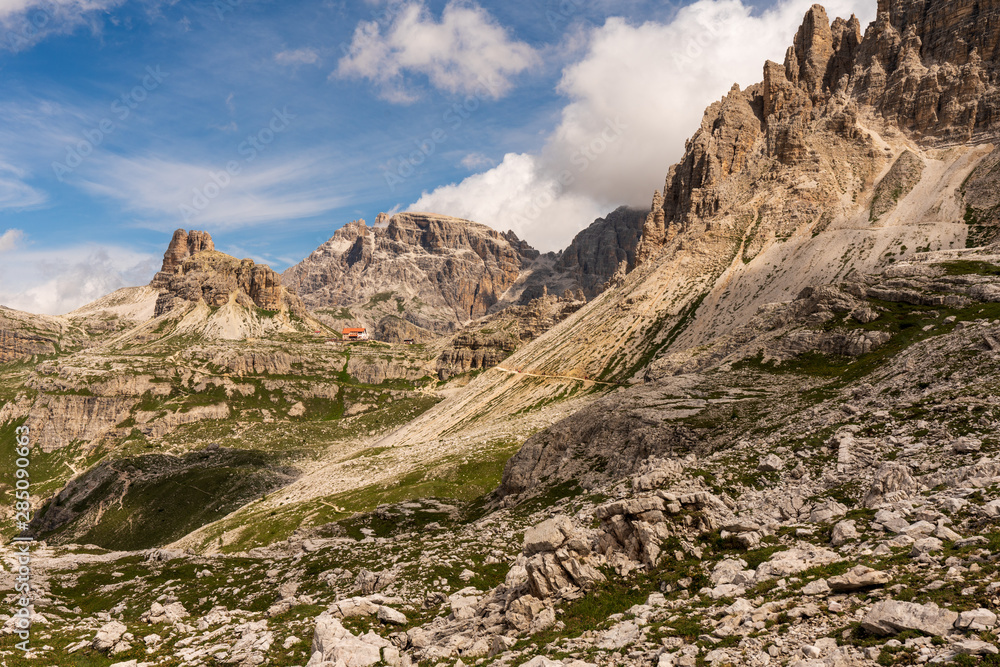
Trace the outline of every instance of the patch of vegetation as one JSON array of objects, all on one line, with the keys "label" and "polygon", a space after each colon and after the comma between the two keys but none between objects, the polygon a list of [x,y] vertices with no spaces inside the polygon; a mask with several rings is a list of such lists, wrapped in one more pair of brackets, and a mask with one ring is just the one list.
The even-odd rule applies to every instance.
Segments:
[{"label": "patch of vegetation", "polygon": [[[93,468],[84,475],[95,480],[96,486],[88,492],[83,490],[68,497],[70,517],[68,521],[60,498],[53,497],[36,513],[33,523],[40,537],[56,543],[66,539],[110,549],[133,550],[161,546],[175,540],[205,524],[223,517],[255,497],[288,483],[293,478],[289,471],[275,468],[273,459],[259,452],[220,451],[191,453],[180,458],[152,455],[120,460]],[[81,482],[75,489],[86,489],[86,482]]]},{"label": "patch of vegetation", "polygon": [[1000,266],[989,262],[968,260],[954,260],[937,265],[944,268],[947,275],[975,275],[996,276],[1000,275]]}]

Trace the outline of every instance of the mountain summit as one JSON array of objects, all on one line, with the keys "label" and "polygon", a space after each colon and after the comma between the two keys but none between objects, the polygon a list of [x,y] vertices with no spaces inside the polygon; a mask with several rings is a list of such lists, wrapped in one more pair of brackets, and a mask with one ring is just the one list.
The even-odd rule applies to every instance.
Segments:
[{"label": "mountain summit", "polygon": [[469,322],[512,305],[523,305],[547,293],[561,295],[568,290],[580,298],[597,296],[622,263],[632,264],[646,212],[623,207],[583,229],[564,252],[541,254],[511,231],[503,233],[483,224],[437,214],[409,212],[379,216],[373,227],[358,219],[344,226],[306,259],[284,272],[283,277],[309,307],[340,319],[366,322],[373,327],[387,318],[400,319],[435,334],[450,333]]},{"label": "mountain summit", "polygon": [[201,303],[217,308],[232,302],[247,308],[255,307],[268,311],[289,311],[301,315],[306,311],[300,299],[283,287],[280,276],[268,266],[255,264],[251,259],[240,260],[215,250],[211,235],[203,231],[187,231],[180,229],[175,232],[164,257],[161,270],[149,285],[160,290],[154,315],[159,316],[186,304]]}]

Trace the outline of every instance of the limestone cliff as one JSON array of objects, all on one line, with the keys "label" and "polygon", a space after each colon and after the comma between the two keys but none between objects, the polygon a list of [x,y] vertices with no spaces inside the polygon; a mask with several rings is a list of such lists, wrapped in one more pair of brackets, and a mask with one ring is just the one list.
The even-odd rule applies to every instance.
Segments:
[{"label": "limestone cliff", "polygon": [[572,292],[567,290],[562,296],[546,295],[533,299],[527,305],[511,306],[496,314],[481,320],[467,327],[454,336],[439,356],[436,363],[438,375],[441,380],[473,370],[484,370],[499,364],[518,348],[536,338],[585,305],[586,300],[582,291]]},{"label": "limestone cliff", "polygon": [[56,341],[40,336],[7,329],[0,329],[0,363],[6,363],[19,360],[28,359],[35,355],[47,355],[56,353]]},{"label": "limestone cliff", "polygon": [[524,305],[548,292],[559,294],[582,289],[589,299],[599,294],[623,261],[631,267],[646,212],[623,207],[587,227],[562,254],[541,254],[510,231],[503,233],[474,222],[428,213],[401,213],[390,217],[382,214],[373,228],[360,219],[346,225],[307,258],[284,273],[282,278],[327,322],[347,326],[351,321],[386,330],[393,341],[401,319],[418,328],[407,337],[452,333],[473,320],[512,305]]},{"label": "limestone cliff", "polygon": [[244,307],[255,307],[270,311],[288,310],[298,313],[305,312],[301,300],[283,287],[280,276],[268,266],[255,264],[251,259],[240,260],[215,250],[213,241],[207,232],[177,230],[164,256],[163,266],[150,285],[161,290],[156,303],[155,316],[159,316],[185,303],[203,302],[211,307],[221,307],[232,300]]},{"label": "limestone cliff", "polygon": [[361,220],[347,224],[302,262],[286,271],[283,277],[311,308],[355,307],[374,312],[367,319],[377,321],[394,312],[407,315],[407,319],[418,326],[439,332],[455,329],[458,324],[486,314],[518,278],[527,250],[500,233],[486,226],[445,216],[417,213],[401,213],[392,216],[384,226],[369,227]]},{"label": "limestone cliff", "polygon": [[606,283],[613,277],[623,262],[627,270],[631,270],[635,264],[636,253],[648,209],[638,209],[623,206],[595,222],[579,233],[560,255],[556,267],[572,276],[589,300],[602,293]]},{"label": "limestone cliff", "polygon": [[[841,196],[854,189],[866,190],[893,153],[880,138],[902,137],[929,147],[990,140],[1000,128],[999,2],[943,2],[939,0],[879,0],[878,18],[863,35],[857,18],[831,20],[819,4],[810,9],[782,65],[766,62],[763,82],[742,91],[737,87],[707,110],[700,129],[688,143],[683,160],[669,171],[663,194],[657,193],[645,229],[639,260],[647,260],[678,231],[723,224],[728,217],[760,234],[786,235],[806,222],[820,225],[842,211]],[[760,184],[773,191],[782,189],[782,197],[762,202]]]}]

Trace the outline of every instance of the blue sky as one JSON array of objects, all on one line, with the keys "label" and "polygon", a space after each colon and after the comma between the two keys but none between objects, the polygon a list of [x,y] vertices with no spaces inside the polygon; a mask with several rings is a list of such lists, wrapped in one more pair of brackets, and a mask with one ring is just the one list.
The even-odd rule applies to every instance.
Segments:
[{"label": "blue sky", "polygon": [[[700,120],[703,108],[735,83],[756,83],[765,58],[780,59],[809,3],[796,0],[752,4],[729,0],[676,3],[639,0],[542,0],[538,2],[243,0],[0,0],[0,118],[0,305],[59,314],[123,285],[144,283],[156,269],[171,232],[178,227],[209,230],[221,250],[284,268],[301,259],[349,220],[412,207],[469,218],[517,233],[544,251],[564,247],[575,232],[620,203],[646,205]],[[830,14],[873,13],[875,0],[835,0]]]}]

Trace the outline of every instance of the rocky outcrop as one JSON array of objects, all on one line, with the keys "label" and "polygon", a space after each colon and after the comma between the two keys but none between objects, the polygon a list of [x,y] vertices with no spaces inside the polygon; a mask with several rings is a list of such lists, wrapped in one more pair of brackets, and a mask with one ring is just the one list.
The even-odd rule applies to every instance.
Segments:
[{"label": "rocky outcrop", "polygon": [[1000,148],[997,148],[979,164],[963,185],[960,192],[965,204],[965,221],[969,226],[969,236],[967,240],[967,247],[985,246],[997,241],[1000,236],[1000,202],[997,197],[997,192],[1000,192]]},{"label": "rocky outcrop", "polygon": [[903,152],[883,179],[876,186],[870,212],[870,218],[873,223],[895,208],[899,201],[911,192],[918,183],[925,168],[924,162],[909,150]]},{"label": "rocky outcrop", "polygon": [[196,406],[185,412],[171,412],[161,417],[147,423],[142,423],[142,419],[149,419],[152,415],[140,412],[136,416],[136,421],[141,424],[138,430],[144,435],[150,438],[160,438],[182,425],[195,423],[205,420],[224,420],[230,416],[229,406],[224,402],[216,405]]},{"label": "rocky outcrop", "polygon": [[434,337],[432,333],[397,316],[389,315],[379,320],[375,328],[374,336],[376,340],[391,343],[401,343],[408,341],[415,343],[422,343],[426,342]]},{"label": "rocky outcrop", "polygon": [[568,291],[561,297],[546,295],[532,300],[525,306],[511,306],[464,329],[453,337],[449,345],[441,352],[436,363],[439,378],[443,380],[469,371],[480,370],[496,366],[522,345],[536,338],[585,305],[586,300],[581,290],[574,294]]},{"label": "rocky outcrop", "polygon": [[566,249],[560,255],[555,267],[571,276],[583,291],[588,299],[592,299],[604,290],[605,283],[614,276],[620,265],[624,262],[628,270],[634,267],[636,250],[648,210],[625,207],[620,207],[605,217],[597,220],[577,235]]},{"label": "rocky outcrop", "polygon": [[48,355],[55,354],[57,350],[56,340],[37,335],[4,328],[0,330],[0,363],[29,359],[35,355]]},{"label": "rocky outcrop", "polygon": [[[757,220],[755,228],[780,235],[808,220],[818,222],[824,210],[836,210],[846,174],[823,173],[834,163],[853,169],[863,183],[881,170],[884,158],[864,127],[869,123],[887,131],[903,131],[914,140],[931,145],[991,138],[1000,130],[1000,67],[996,56],[1000,21],[1000,1],[954,4],[935,0],[879,0],[878,18],[863,35],[857,18],[831,20],[818,4],[809,11],[782,65],[766,62],[763,82],[742,91],[735,86],[727,97],[709,107],[681,162],[670,170],[663,194],[657,193],[643,232],[638,261],[647,261],[678,232],[730,216]],[[752,208],[744,199],[751,183],[758,182],[774,163],[798,168],[780,218],[760,206],[759,194]],[[888,198],[902,194],[913,173],[889,189]],[[766,180],[780,180],[793,174],[773,175]],[[876,208],[884,209],[886,197],[879,197]]]},{"label": "rocky outcrop", "polygon": [[370,355],[359,352],[351,355],[346,367],[346,371],[349,375],[362,384],[377,385],[389,380],[403,380],[414,381],[429,375],[426,369],[405,358],[399,359],[392,359],[377,355]]},{"label": "rocky outcrop", "polygon": [[202,251],[215,251],[214,242],[208,232],[193,230],[189,232],[182,229],[177,229],[173,236],[164,257],[161,270],[154,278],[152,287],[165,287],[171,276],[178,272],[184,260]]},{"label": "rocky outcrop", "polygon": [[440,333],[486,313],[500,302],[503,295],[516,281],[532,253],[519,242],[484,225],[445,216],[420,213],[400,213],[391,217],[385,226],[368,227],[362,219],[346,225],[302,262],[286,271],[283,276],[312,309],[356,306],[382,316],[369,316],[377,321],[394,312],[420,327]]},{"label": "rocky outcrop", "polygon": [[218,354],[211,360],[212,364],[225,368],[235,376],[272,375],[288,375],[292,373],[292,364],[297,362],[296,358],[284,352],[278,351],[249,351],[245,352],[230,350]]},{"label": "rocky outcrop", "polygon": [[280,276],[268,266],[255,264],[251,259],[240,260],[215,250],[211,237],[205,232],[185,232],[178,229],[165,255],[163,267],[150,285],[159,288],[161,292],[156,302],[155,313],[157,317],[187,303],[203,302],[211,307],[220,307],[232,301],[247,308],[258,308],[269,311],[289,310],[304,315],[305,309],[298,297],[283,287]]},{"label": "rocky outcrop", "polygon": [[101,437],[127,418],[138,399],[133,397],[107,397],[80,395],[42,395],[31,409],[27,423],[35,440],[45,452],[50,452],[78,441],[90,442]]}]

